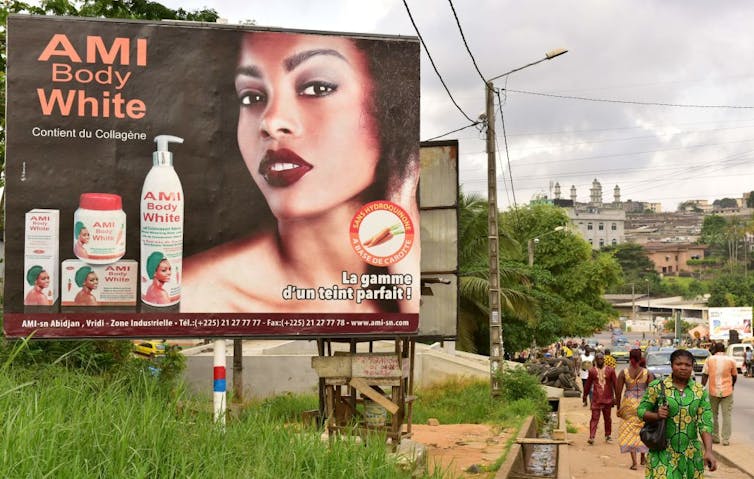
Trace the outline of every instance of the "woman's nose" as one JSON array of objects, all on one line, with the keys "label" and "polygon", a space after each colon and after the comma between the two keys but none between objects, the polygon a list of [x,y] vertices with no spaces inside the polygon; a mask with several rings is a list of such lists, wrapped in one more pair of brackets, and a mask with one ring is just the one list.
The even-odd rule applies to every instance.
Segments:
[{"label": "woman's nose", "polygon": [[271,96],[264,111],[260,126],[262,136],[266,138],[280,138],[286,136],[295,136],[301,133],[301,126],[296,103],[297,96],[293,95],[276,94]]}]

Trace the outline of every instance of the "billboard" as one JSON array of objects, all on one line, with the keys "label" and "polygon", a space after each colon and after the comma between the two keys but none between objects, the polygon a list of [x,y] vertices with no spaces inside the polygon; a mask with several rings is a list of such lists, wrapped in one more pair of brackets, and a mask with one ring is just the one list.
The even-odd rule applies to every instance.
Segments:
[{"label": "billboard", "polygon": [[421,271],[423,287],[419,336],[429,338],[454,339],[457,335],[458,301],[458,272],[459,268],[458,249],[458,218],[459,214],[458,199],[458,141],[454,140],[422,142],[420,150],[421,172],[420,193],[422,246]]},{"label": "billboard", "polygon": [[420,235],[417,190],[419,175],[419,43],[413,38],[277,30],[208,24],[170,23],[15,15],[8,22],[4,334],[11,337],[167,337],[388,335],[417,333],[419,324],[420,279]]},{"label": "billboard", "polygon": [[708,311],[709,317],[710,340],[729,340],[729,330],[737,330],[740,338],[752,337],[752,307],[710,307]]}]

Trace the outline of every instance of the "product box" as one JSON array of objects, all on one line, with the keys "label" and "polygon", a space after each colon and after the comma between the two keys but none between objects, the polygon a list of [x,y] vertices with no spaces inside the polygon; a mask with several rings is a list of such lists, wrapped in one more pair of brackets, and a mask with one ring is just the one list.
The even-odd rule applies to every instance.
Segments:
[{"label": "product box", "polygon": [[59,292],[59,210],[49,209],[34,209],[27,212],[25,219],[24,268],[23,277],[25,306],[51,306],[58,300]]},{"label": "product box", "polygon": [[62,306],[135,306],[137,300],[138,262],[134,260],[122,260],[106,265],[99,265],[89,264],[77,259],[70,259],[62,262],[61,269],[61,292]]}]

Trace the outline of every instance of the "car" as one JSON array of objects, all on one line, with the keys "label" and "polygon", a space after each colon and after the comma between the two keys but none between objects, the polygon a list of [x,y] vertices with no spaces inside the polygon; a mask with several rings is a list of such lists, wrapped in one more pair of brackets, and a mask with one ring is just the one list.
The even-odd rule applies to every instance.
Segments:
[{"label": "car", "polygon": [[736,344],[730,344],[726,349],[726,355],[732,357],[735,361],[738,372],[741,373],[743,369],[744,363],[744,354],[747,349],[752,349],[752,344],[744,344],[738,343]]},{"label": "car", "polygon": [[710,355],[710,353],[707,349],[699,348],[689,348],[688,350],[693,356],[695,361],[693,367],[695,373],[701,373],[705,362]]},{"label": "car", "polygon": [[153,341],[135,341],[133,349],[134,353],[150,357],[154,357],[164,355],[166,350],[165,342],[161,341]]},{"label": "car", "polygon": [[628,343],[628,339],[624,336],[620,335],[622,336],[615,336],[612,340],[612,344],[616,346],[625,345],[629,344]]},{"label": "car", "polygon": [[659,349],[660,352],[669,352],[671,353],[677,349],[676,347],[672,346],[661,346]]},{"label": "car", "polygon": [[642,350],[645,358],[647,357],[649,353],[655,352],[659,352],[660,348],[659,346],[654,345],[650,345],[644,350]]},{"label": "car", "polygon": [[615,358],[616,362],[622,362],[629,363],[629,351],[627,347],[623,346],[618,346],[611,351],[611,355]]},{"label": "car", "polygon": [[654,351],[648,353],[646,362],[648,370],[657,378],[661,379],[671,374],[672,370],[670,359],[671,352],[666,352]]}]

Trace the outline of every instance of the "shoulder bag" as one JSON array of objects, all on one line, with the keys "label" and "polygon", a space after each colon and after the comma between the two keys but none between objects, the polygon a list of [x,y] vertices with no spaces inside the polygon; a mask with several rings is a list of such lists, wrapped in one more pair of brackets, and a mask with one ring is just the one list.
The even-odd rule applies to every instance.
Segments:
[{"label": "shoulder bag", "polygon": [[[666,419],[659,419],[659,420],[651,422],[646,421],[640,432],[640,440],[652,451],[660,451],[667,448],[666,427]],[[658,410],[661,404],[666,402],[664,380],[660,380],[661,388],[661,395],[658,399],[656,411]]]}]

